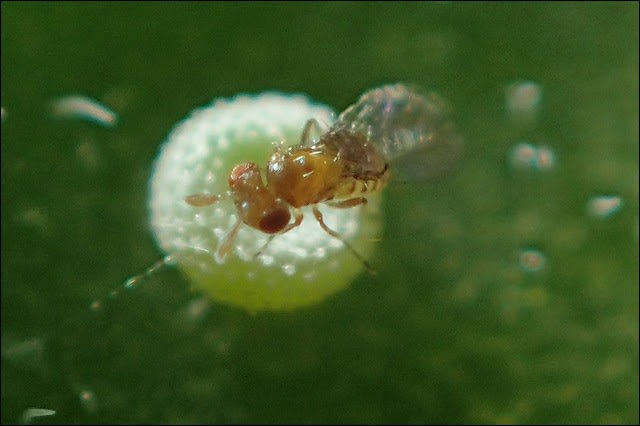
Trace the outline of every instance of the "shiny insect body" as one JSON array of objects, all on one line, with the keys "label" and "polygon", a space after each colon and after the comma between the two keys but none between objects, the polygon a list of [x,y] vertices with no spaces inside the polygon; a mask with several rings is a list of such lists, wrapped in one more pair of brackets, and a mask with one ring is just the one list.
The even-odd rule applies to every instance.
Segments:
[{"label": "shiny insect body", "polygon": [[[435,94],[424,95],[402,83],[373,89],[362,95],[358,101],[341,113],[334,124],[324,134],[315,120],[309,120],[303,130],[300,144],[286,148],[277,147],[267,163],[265,184],[259,168],[255,163],[248,162],[235,165],[227,181],[239,217],[215,253],[222,260],[231,249],[238,231],[243,223],[271,236],[267,243],[276,235],[288,232],[300,225],[303,219],[302,207],[310,206],[317,221],[324,231],[338,239],[371,271],[371,267],[345,239],[326,225],[317,205],[324,204],[334,208],[351,208],[366,204],[368,196],[384,188],[390,177],[391,165],[396,159],[405,158],[404,169],[415,178],[427,178],[449,168],[459,149],[460,139],[448,117],[445,103]],[[186,197],[186,203],[198,207],[210,205],[220,200],[221,195],[197,194]]]}]

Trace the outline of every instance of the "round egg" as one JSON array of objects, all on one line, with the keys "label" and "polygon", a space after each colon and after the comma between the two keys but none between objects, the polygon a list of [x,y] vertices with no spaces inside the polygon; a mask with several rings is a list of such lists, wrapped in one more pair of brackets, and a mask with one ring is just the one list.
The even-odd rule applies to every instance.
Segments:
[{"label": "round egg", "polygon": [[[267,234],[242,223],[227,255],[221,258],[215,254],[237,220],[237,209],[228,185],[229,174],[236,165],[247,162],[256,163],[264,173],[271,154],[277,149],[299,144],[303,128],[309,119],[314,119],[328,128],[335,116],[331,108],[311,101],[305,96],[269,92],[256,95],[239,95],[234,98],[216,100],[211,105],[195,110],[172,130],[161,148],[151,177],[149,203],[151,226],[157,243],[187,276],[196,288],[208,294],[215,300],[252,311],[271,310],[290,310],[317,303],[347,286],[364,268],[364,263],[350,252],[340,240],[328,234],[315,219],[310,206],[302,208],[303,218],[301,225],[270,239]],[[366,205],[340,209],[319,204],[325,223],[351,245],[364,260],[371,256],[381,232],[382,222],[379,194],[368,196]],[[184,200],[195,194],[221,195],[218,200],[207,205],[195,206]]]}]

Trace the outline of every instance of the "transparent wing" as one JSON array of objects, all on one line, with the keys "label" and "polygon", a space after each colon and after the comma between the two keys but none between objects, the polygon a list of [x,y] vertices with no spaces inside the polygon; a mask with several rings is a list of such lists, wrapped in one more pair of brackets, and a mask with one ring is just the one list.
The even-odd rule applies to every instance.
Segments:
[{"label": "transparent wing", "polygon": [[388,161],[392,163],[395,170],[405,179],[428,179],[440,176],[455,168],[462,150],[462,140],[449,116],[449,109],[445,101],[435,93],[422,94],[418,90],[402,84],[395,84],[373,89],[363,94],[357,102],[341,113],[333,127],[335,131],[364,136],[367,142]]}]

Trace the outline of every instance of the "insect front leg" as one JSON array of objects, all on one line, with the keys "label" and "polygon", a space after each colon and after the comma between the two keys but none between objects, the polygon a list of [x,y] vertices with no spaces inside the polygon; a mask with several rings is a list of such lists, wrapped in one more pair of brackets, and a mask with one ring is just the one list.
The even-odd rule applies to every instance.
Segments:
[{"label": "insect front leg", "polygon": [[242,221],[239,217],[231,229],[227,234],[222,242],[216,252],[216,261],[222,262],[231,249],[234,241],[243,222]]}]

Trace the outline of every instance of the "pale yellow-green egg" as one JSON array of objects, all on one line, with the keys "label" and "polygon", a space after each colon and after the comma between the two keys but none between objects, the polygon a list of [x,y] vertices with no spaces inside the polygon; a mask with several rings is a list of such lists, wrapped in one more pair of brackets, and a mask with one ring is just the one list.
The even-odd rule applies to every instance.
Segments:
[{"label": "pale yellow-green egg", "polygon": [[[276,235],[260,255],[256,255],[268,240],[268,235],[243,224],[229,254],[222,260],[216,259],[215,252],[236,220],[236,209],[230,198],[224,198],[211,206],[195,207],[185,203],[185,196],[196,194],[225,194],[229,189],[227,183],[229,173],[236,164],[248,161],[257,163],[263,171],[276,144],[281,142],[286,146],[298,144],[305,124],[311,117],[329,126],[335,116],[329,107],[312,102],[305,96],[270,92],[252,96],[241,95],[234,98],[217,100],[211,105],[195,110],[172,130],[162,147],[151,178],[149,203],[152,229],[159,246],[174,259],[195,286],[210,295],[213,299],[252,311],[269,310],[290,310],[317,303],[347,286],[364,269],[364,265],[340,241],[323,231],[308,207],[303,209],[304,218],[300,226],[284,234]],[[370,257],[380,236],[382,221],[379,195],[370,196],[366,205],[343,209],[319,205],[326,223],[352,245],[356,251],[366,259]]]}]

